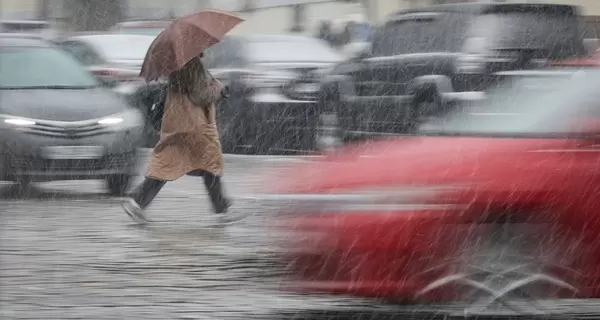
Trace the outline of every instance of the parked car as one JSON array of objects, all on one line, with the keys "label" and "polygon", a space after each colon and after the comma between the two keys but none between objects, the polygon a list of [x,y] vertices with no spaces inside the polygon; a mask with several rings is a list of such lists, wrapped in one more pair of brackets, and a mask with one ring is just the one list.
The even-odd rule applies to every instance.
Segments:
[{"label": "parked car", "polygon": [[128,106],[110,89],[102,87],[95,77],[84,69],[72,56],[45,41],[26,36],[0,34],[0,93],[1,97],[0,112],[0,180],[18,182],[22,184],[39,181],[86,179],[104,179],[111,194],[123,194],[132,176],[136,174],[138,155],[137,149],[143,140],[143,119],[141,113]]},{"label": "parked car", "polygon": [[434,117],[441,116],[452,108],[455,103],[479,98],[486,89],[495,82],[494,72],[527,69],[534,69],[545,65],[547,60],[558,60],[585,55],[585,51],[579,27],[580,21],[577,7],[566,5],[530,3],[526,4],[478,2],[434,6],[403,11],[393,14],[375,32],[370,50],[337,66],[324,81],[324,91],[321,112],[337,114],[342,139],[347,140],[391,134],[412,133],[418,124]]},{"label": "parked car", "polygon": [[54,41],[58,46],[70,53],[96,76],[109,83],[114,83],[124,81],[130,81],[139,79],[140,70],[147,51],[155,37],[144,35],[112,34],[108,33],[99,33],[95,34],[73,35],[62,39],[58,39]]},{"label": "parked car", "polygon": [[420,136],[388,138],[342,149],[318,161],[291,166],[271,176],[270,187],[259,200],[259,205],[280,212],[276,230],[283,232],[283,253],[281,261],[286,278],[284,289],[322,295],[343,295],[356,298],[354,303],[384,301],[397,316],[418,314],[420,319],[429,317],[494,315],[576,313],[590,316],[600,314],[596,298],[600,298],[600,244],[597,239],[600,222],[598,218],[600,176],[598,139],[600,131],[600,69],[565,69],[503,74],[504,82],[490,91],[480,108],[448,114],[442,122],[428,123],[421,127]]},{"label": "parked car", "polygon": [[146,35],[155,37],[167,27],[172,21],[166,20],[132,20],[118,23],[110,29],[110,31],[121,34],[142,35]]},{"label": "parked car", "polygon": [[[204,60],[205,65],[209,68],[213,76],[229,87],[229,97],[219,107],[218,123],[223,151],[228,152],[240,152],[263,153],[302,152],[315,149],[315,131],[318,121],[316,108],[320,91],[319,84],[321,77],[344,58],[322,41],[311,37],[269,35],[235,36],[227,36],[221,43],[206,50]],[[164,92],[164,87],[157,84],[145,85],[130,98],[146,110],[150,109],[159,94]]]},{"label": "parked car", "polygon": [[56,36],[58,32],[54,28],[50,22],[42,20],[0,20],[0,33],[23,33],[36,34],[48,40]]}]

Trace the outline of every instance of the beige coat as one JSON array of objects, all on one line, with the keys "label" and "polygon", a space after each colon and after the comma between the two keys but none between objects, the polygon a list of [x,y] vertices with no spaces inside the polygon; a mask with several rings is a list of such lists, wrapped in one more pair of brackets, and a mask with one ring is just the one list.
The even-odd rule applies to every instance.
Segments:
[{"label": "beige coat", "polygon": [[169,92],[166,100],[160,135],[160,140],[155,147],[148,167],[146,177],[167,181],[175,180],[193,171],[200,169],[218,176],[223,175],[223,157],[216,122],[216,108],[215,104],[221,93],[220,83],[213,83],[207,93],[211,96],[211,100],[215,102],[211,104],[206,108],[199,107],[191,103],[188,97],[177,93]]}]

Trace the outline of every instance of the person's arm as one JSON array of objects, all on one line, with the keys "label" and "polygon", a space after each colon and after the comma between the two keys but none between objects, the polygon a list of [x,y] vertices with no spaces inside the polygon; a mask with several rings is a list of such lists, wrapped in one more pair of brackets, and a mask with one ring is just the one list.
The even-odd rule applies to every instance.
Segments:
[{"label": "person's arm", "polygon": [[218,100],[222,98],[222,93],[223,87],[219,80],[215,79],[210,73],[208,73],[208,77],[210,80],[208,87],[206,90],[207,97],[210,102],[213,103],[217,102]]}]

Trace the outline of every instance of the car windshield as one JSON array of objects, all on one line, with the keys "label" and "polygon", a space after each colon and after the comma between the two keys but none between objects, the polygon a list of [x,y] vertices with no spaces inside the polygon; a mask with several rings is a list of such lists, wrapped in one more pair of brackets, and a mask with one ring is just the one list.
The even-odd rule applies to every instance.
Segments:
[{"label": "car windshield", "polygon": [[105,35],[94,37],[87,41],[98,50],[106,60],[143,60],[152,42],[153,42],[156,37],[139,35]]},{"label": "car windshield", "polygon": [[338,62],[342,60],[341,55],[328,46],[327,43],[316,39],[315,40],[290,41],[253,41],[249,43],[249,59],[256,62]]},{"label": "car windshield", "polygon": [[0,89],[57,88],[87,88],[96,87],[99,85],[96,79],[88,72],[73,58],[68,54],[58,49],[45,47],[13,47],[0,49]]},{"label": "car windshield", "polygon": [[494,89],[490,90],[485,100],[476,107],[451,114],[444,119],[424,124],[420,128],[422,133],[427,134],[458,135],[496,135],[507,136],[530,135],[561,135],[573,132],[578,132],[576,126],[589,121],[600,120],[600,91],[597,86],[600,79],[600,70],[589,69],[542,75],[520,76],[514,75]]}]

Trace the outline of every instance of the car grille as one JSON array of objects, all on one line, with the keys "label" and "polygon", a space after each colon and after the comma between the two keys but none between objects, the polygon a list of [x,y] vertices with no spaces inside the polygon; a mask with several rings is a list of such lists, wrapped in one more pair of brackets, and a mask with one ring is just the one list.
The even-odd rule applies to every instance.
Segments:
[{"label": "car grille", "polygon": [[33,170],[50,171],[71,171],[94,170],[99,170],[107,168],[121,168],[133,164],[136,158],[134,153],[130,153],[128,154],[123,154],[106,156],[98,159],[71,159],[51,160],[38,157],[16,157],[10,160],[10,166],[13,172],[18,172],[22,171],[25,172]]},{"label": "car grille", "polygon": [[45,136],[71,138],[81,138],[99,135],[107,132],[107,128],[99,124],[98,124],[96,120],[92,120],[67,122],[36,120],[36,125],[31,126],[20,129],[24,132],[31,134]]},{"label": "car grille", "polygon": [[[320,87],[321,69],[312,67],[310,68],[297,68],[292,70],[296,76],[295,78],[284,86],[283,91],[285,95],[292,99],[299,100],[314,100],[318,99],[320,92]],[[312,86],[316,88],[313,90],[302,90],[308,86]]]}]

